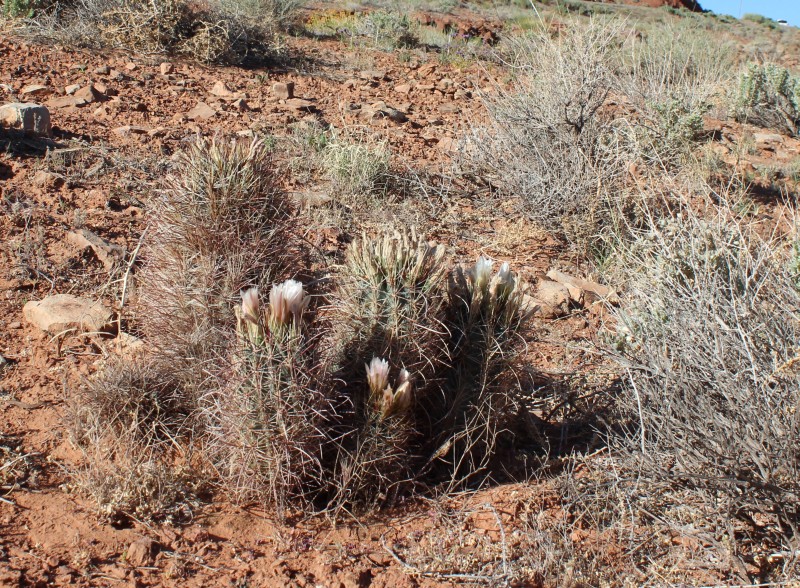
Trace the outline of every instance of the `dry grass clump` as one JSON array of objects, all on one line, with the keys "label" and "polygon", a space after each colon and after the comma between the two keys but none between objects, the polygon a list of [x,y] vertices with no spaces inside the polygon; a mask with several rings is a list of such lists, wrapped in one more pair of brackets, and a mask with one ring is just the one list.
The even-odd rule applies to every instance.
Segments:
[{"label": "dry grass clump", "polygon": [[792,550],[798,536],[800,485],[800,423],[795,412],[799,401],[798,342],[800,327],[796,311],[800,298],[781,243],[760,238],[756,228],[737,217],[730,207],[710,208],[705,216],[678,202],[666,216],[649,216],[644,231],[620,250],[619,271],[628,276],[628,295],[616,314],[617,354],[628,375],[624,404],[631,418],[628,450],[632,451],[649,478],[669,481],[673,487],[694,489],[711,502],[720,501],[731,517],[751,526],[752,531]]},{"label": "dry grass clump", "polygon": [[143,251],[145,266],[141,274],[139,322],[150,343],[183,386],[201,390],[203,382],[216,375],[217,367],[231,338],[223,333],[232,333],[235,325],[232,308],[238,304],[240,292],[250,286],[266,286],[286,271],[291,253],[285,198],[276,185],[277,176],[269,154],[261,142],[227,142],[216,139],[195,144],[181,157],[176,172],[168,178],[165,193],[153,200],[149,213],[152,228]]},{"label": "dry grass clump", "polygon": [[183,0],[75,0],[62,4],[56,4],[49,8],[40,10],[30,24],[35,33],[75,45],[119,47],[142,54],[182,54],[207,63],[240,63],[250,57],[269,54],[272,50],[277,29],[288,24],[298,4],[293,0],[255,1],[239,2],[232,0],[221,1],[213,0],[194,3]]},{"label": "dry grass clump", "polygon": [[377,195],[388,190],[391,154],[386,142],[367,139],[356,135],[350,136],[331,136],[321,151],[321,165],[327,178],[331,183],[331,192],[348,204],[356,204],[368,197]]},{"label": "dry grass clump", "polygon": [[15,440],[4,435],[0,434],[0,498],[1,498],[19,488],[30,481],[35,476],[35,472],[30,454],[26,454],[20,450],[19,443]]},{"label": "dry grass clump", "polygon": [[100,374],[87,383],[69,414],[70,430],[73,442],[84,453],[85,465],[74,474],[74,485],[93,498],[102,514],[110,519],[123,520],[130,517],[138,519],[178,519],[184,516],[193,496],[202,487],[202,472],[192,458],[192,406],[186,401],[172,375],[144,358],[130,361],[117,360],[108,364]]},{"label": "dry grass clump", "polygon": [[412,20],[408,15],[400,12],[381,10],[374,10],[355,21],[355,34],[369,38],[377,46],[389,50],[393,50],[414,47],[419,43],[418,34],[419,25]]},{"label": "dry grass clump", "polygon": [[510,61],[515,76],[512,89],[498,88],[497,94],[482,97],[491,119],[488,128],[475,130],[473,153],[480,173],[507,194],[520,197],[525,204],[525,212],[546,228],[564,232],[566,219],[589,219],[599,206],[609,188],[608,183],[618,172],[618,166],[609,149],[610,121],[599,112],[606,102],[614,83],[613,60],[618,25],[604,25],[592,20],[586,27],[572,26],[553,37],[547,32],[533,33],[509,43]]}]

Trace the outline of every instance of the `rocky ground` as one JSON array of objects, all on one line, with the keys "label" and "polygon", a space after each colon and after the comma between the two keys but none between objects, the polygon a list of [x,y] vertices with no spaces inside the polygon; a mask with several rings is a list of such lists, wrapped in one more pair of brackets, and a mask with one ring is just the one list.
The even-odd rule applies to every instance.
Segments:
[{"label": "rocky ground", "polygon": [[[0,479],[0,585],[262,586],[393,587],[492,583],[510,562],[531,566],[524,586],[543,583],[545,574],[524,561],[537,546],[529,537],[535,525],[563,524],[567,517],[551,481],[503,486],[470,495],[405,504],[375,520],[343,520],[336,525],[318,518],[277,522],[253,505],[233,505],[218,496],[191,511],[187,524],[161,526],[133,520],[118,524],[99,515],[94,504],[71,486],[70,473],[81,461],[63,422],[74,390],[116,354],[129,353],[136,343],[134,314],[136,253],[145,231],[144,212],[150,194],[159,188],[172,156],[200,135],[289,136],[316,125],[363,129],[388,141],[397,170],[438,173],[451,167],[461,136],[483,116],[479,92],[505,82],[501,68],[484,62],[442,64],[434,52],[407,55],[347,45],[336,39],[289,38],[282,62],[260,69],[211,67],[159,57],[151,59],[109,51],[98,53],[31,42],[13,33],[0,36],[0,103],[35,102],[49,108],[52,139],[0,132],[0,299],[0,451],[8,452]],[[398,202],[364,224],[413,219],[431,239],[444,243],[456,259],[473,259],[478,253],[508,262],[535,287],[546,308],[536,319],[536,335],[529,352],[538,373],[562,383],[598,364],[590,349],[603,319],[601,307],[591,304],[597,284],[580,283],[551,269],[586,278],[587,270],[561,242],[526,221],[515,201],[496,201],[490,209],[475,203],[468,192],[454,192],[421,206]],[[718,155],[756,177],[765,169],[785,166],[798,158],[799,140],[710,118],[705,124]],[[631,556],[614,538],[574,531],[563,539],[573,552],[594,555],[610,578],[625,573],[633,585],[647,581],[632,571]],[[339,255],[355,230],[353,221],[309,223],[306,238],[332,259]],[[287,174],[284,187],[307,213],[324,202],[325,184],[301,174]],[[666,540],[689,553],[703,549],[678,535]],[[698,581],[716,582],[723,570],[698,570]],[[752,135],[754,147],[742,157],[738,146],[744,133]],[[99,334],[111,322],[122,328],[118,337]]]}]

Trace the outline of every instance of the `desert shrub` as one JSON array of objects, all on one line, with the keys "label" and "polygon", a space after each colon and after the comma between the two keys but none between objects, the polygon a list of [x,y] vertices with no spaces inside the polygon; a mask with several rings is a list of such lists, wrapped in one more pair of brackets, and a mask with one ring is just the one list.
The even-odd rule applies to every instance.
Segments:
[{"label": "desert shrub", "polygon": [[413,47],[418,43],[418,39],[414,24],[408,15],[393,11],[375,10],[367,14],[362,18],[356,21],[356,33],[369,38],[375,45],[389,49],[396,49]]},{"label": "desert shrub", "polygon": [[598,112],[605,103],[613,85],[611,54],[615,45],[615,30],[592,21],[586,28],[572,26],[554,38],[545,31],[510,42],[512,54],[510,58],[515,76],[511,89],[499,88],[497,94],[482,96],[490,118],[490,126],[476,129],[469,149],[480,174],[499,187],[503,193],[520,197],[525,202],[525,213],[548,229],[563,230],[566,217],[581,218],[590,216],[608,188],[607,181],[617,173],[617,167],[607,148],[611,124]]},{"label": "desert shrub", "polygon": [[340,197],[351,201],[362,197],[376,194],[386,189],[388,184],[388,175],[391,156],[387,143],[380,141],[376,141],[356,135],[346,136],[334,134],[323,147],[321,155],[322,166],[326,176],[331,182],[332,193]]},{"label": "desert shrub", "polygon": [[77,0],[63,5],[56,3],[46,10],[41,11],[31,26],[37,34],[75,45],[121,47],[130,51],[146,54],[182,54],[207,63],[239,63],[252,56],[264,55],[273,49],[275,34],[281,24],[288,21],[295,4],[289,0],[278,0],[264,4],[259,2],[242,4],[232,0],[192,3],[181,0]]},{"label": "desert shrub", "polygon": [[11,19],[24,18],[30,18],[34,16],[36,6],[36,2],[32,0],[5,0],[0,9],[0,13],[3,17]]},{"label": "desert shrub", "polygon": [[245,22],[257,23],[270,29],[288,29],[294,24],[298,11],[303,5],[303,0],[218,0],[220,6],[228,13]]},{"label": "desert shrub", "polygon": [[174,173],[167,179],[164,194],[153,199],[149,212],[152,230],[145,241],[139,300],[140,325],[152,346],[183,386],[199,394],[204,382],[215,375],[230,339],[223,335],[232,331],[235,324],[231,310],[238,302],[240,292],[247,287],[268,285],[285,271],[292,255],[288,232],[288,219],[284,196],[277,186],[277,175],[268,153],[258,140],[251,143],[209,140],[197,143],[183,154]]},{"label": "desert shrub", "polygon": [[763,65],[751,64],[739,75],[739,82],[731,99],[735,118],[740,121],[778,130],[796,136],[800,125],[800,79],[785,68],[769,63]]},{"label": "desert shrub", "polygon": [[632,38],[622,56],[622,64],[625,73],[619,77],[622,90],[637,109],[637,118],[631,121],[632,131],[627,137],[634,149],[632,157],[668,167],[681,164],[696,146],[702,132],[703,116],[712,106],[720,91],[729,81],[733,53],[728,46],[695,27],[671,25],[667,31],[653,31],[640,39]]},{"label": "desert shrub", "polygon": [[744,21],[747,21],[766,26],[773,29],[777,27],[778,23],[772,19],[759,14],[751,13],[746,13],[740,18]]},{"label": "desert shrub", "polygon": [[800,334],[797,312],[800,295],[775,243],[766,242],[726,207],[701,216],[685,206],[659,218],[651,216],[644,232],[623,250],[620,268],[629,278],[627,295],[616,315],[619,357],[627,373],[626,401],[633,424],[630,430],[631,447],[649,477],[708,493],[712,501],[724,496],[728,513],[750,524],[757,512],[766,519],[757,531],[777,534],[785,539],[796,535],[798,521],[800,426],[795,413],[798,397],[797,345]]},{"label": "desert shrub", "polygon": [[188,514],[186,510],[203,486],[204,475],[200,466],[193,462],[190,412],[193,408],[182,395],[179,385],[170,373],[146,358],[137,358],[129,361],[113,360],[83,387],[67,415],[72,442],[83,452],[84,462],[74,474],[74,485],[94,499],[102,515],[115,520],[131,517],[142,520],[165,519],[180,519]]}]

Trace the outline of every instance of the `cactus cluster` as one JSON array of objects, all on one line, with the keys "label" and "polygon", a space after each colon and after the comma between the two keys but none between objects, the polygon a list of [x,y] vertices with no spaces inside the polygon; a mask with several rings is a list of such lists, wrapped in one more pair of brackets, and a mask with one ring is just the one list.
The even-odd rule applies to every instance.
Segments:
[{"label": "cactus cluster", "polygon": [[268,306],[262,306],[256,287],[245,290],[236,313],[241,353],[237,363],[241,381],[218,392],[212,430],[219,431],[217,469],[227,468],[224,478],[240,493],[243,479],[247,495],[259,495],[280,505],[313,489],[328,505],[371,508],[398,495],[414,481],[426,483],[463,482],[489,466],[500,430],[511,430],[510,415],[516,388],[502,377],[513,362],[519,331],[528,317],[522,286],[505,262],[495,272],[493,262],[481,256],[471,268],[448,269],[443,247],[423,241],[413,230],[362,239],[352,244],[336,280],[340,287],[330,293],[331,304],[307,313],[310,299],[300,281],[289,280],[271,287]]},{"label": "cactus cluster", "polygon": [[[507,415],[519,385],[508,379],[525,320],[523,286],[505,263],[495,273],[492,261],[480,257],[472,268],[455,268],[447,262],[444,246],[428,242],[411,229],[354,240],[340,264],[311,296],[302,281],[282,278],[297,265],[297,252],[292,243],[290,225],[261,145],[211,142],[198,144],[182,164],[182,173],[170,180],[170,194],[155,206],[149,261],[143,271],[144,330],[152,343],[152,362],[174,382],[169,394],[180,402],[185,437],[229,494],[244,500],[257,500],[281,514],[295,507],[375,508],[414,487],[467,478],[489,466],[500,430],[512,430]],[[157,398],[162,392],[148,388]]]}]

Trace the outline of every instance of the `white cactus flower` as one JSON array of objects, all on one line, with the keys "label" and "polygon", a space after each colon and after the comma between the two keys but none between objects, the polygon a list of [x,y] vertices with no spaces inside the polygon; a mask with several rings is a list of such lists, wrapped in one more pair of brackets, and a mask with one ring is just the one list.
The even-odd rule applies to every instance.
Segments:
[{"label": "white cactus flower", "polygon": [[292,316],[297,322],[310,301],[310,296],[305,295],[302,282],[294,280],[287,280],[279,285],[274,285],[270,293],[271,319],[282,325],[288,325]]},{"label": "white cactus flower", "polygon": [[497,297],[504,298],[508,297],[515,290],[515,279],[511,271],[508,263],[504,261],[498,273],[493,280],[493,287],[494,293]]},{"label": "white cactus flower", "polygon": [[408,380],[398,386],[394,394],[392,405],[392,413],[404,413],[410,408],[412,399],[412,382]]},{"label": "white cactus flower", "polygon": [[383,392],[381,398],[381,402],[380,407],[381,417],[385,418],[391,414],[393,409],[394,403],[394,395],[391,388],[388,385]]},{"label": "white cactus flower", "polygon": [[483,291],[487,286],[491,278],[491,274],[493,263],[491,260],[483,256],[480,256],[471,270],[469,274],[471,280],[476,291]]},{"label": "white cactus flower", "polygon": [[259,292],[257,287],[252,287],[242,292],[242,317],[247,321],[254,324],[258,324],[259,322],[260,309]]},{"label": "white cactus flower", "polygon": [[369,365],[365,365],[367,373],[367,379],[370,390],[376,396],[384,393],[388,387],[389,369],[389,365],[388,361],[374,356]]},{"label": "white cactus flower", "polygon": [[409,371],[405,369],[401,369],[399,376],[398,375],[397,385],[400,386],[411,380],[410,372]]}]

